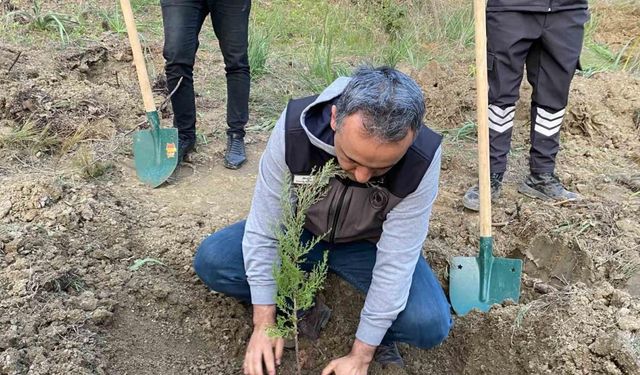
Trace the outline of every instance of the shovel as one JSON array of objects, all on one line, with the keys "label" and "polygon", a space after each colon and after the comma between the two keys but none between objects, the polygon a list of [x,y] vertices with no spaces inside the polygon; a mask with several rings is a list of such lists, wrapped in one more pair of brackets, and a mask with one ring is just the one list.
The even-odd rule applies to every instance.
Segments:
[{"label": "shovel", "polygon": [[153,98],[146,67],[135,24],[132,10],[129,0],[120,0],[135,65],[148,121],[151,125],[150,129],[137,131],[134,135],[133,147],[136,172],[139,179],[154,188],[159,186],[171,176],[177,165],[178,137],[177,128],[160,128],[160,119]]},{"label": "shovel", "polygon": [[478,138],[480,221],[480,238],[479,245],[480,249],[478,257],[453,257],[449,274],[449,288],[451,304],[455,312],[461,316],[466,314],[474,308],[484,312],[488,311],[493,304],[499,304],[507,300],[511,300],[517,303],[519,299],[522,268],[522,260],[497,257],[493,256],[493,240],[491,230],[491,209],[489,167],[488,89],[487,77],[485,0],[474,0],[476,69]]}]

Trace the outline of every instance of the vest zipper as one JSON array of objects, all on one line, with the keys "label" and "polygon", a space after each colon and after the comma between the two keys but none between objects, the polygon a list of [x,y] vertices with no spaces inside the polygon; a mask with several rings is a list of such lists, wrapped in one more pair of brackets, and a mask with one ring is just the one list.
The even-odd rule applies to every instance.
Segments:
[{"label": "vest zipper", "polygon": [[552,4],[552,0],[549,0],[548,5],[548,12],[551,12],[552,8],[551,6]]},{"label": "vest zipper", "polygon": [[344,189],[341,194],[340,198],[338,202],[338,206],[336,208],[333,224],[331,230],[330,243],[333,243],[335,239],[336,230],[339,217],[346,193],[349,187],[350,182],[351,181],[347,180]]}]

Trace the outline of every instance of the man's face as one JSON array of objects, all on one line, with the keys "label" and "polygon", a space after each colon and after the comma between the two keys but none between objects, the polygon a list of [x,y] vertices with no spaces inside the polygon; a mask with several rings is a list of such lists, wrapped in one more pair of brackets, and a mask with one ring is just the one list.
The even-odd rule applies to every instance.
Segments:
[{"label": "man's face", "polygon": [[362,115],[358,112],[344,118],[341,128],[336,132],[336,107],[332,106],[331,127],[335,131],[334,143],[337,159],[341,168],[348,174],[349,178],[360,183],[367,183],[371,178],[381,176],[391,169],[405,154],[413,142],[414,138],[414,131],[409,131],[405,138],[397,142],[382,142],[367,134],[364,128]]}]

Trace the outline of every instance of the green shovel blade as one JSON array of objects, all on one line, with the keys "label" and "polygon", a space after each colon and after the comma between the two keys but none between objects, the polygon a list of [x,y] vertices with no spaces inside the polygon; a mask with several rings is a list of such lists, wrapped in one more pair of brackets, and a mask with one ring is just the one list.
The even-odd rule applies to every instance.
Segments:
[{"label": "green shovel blade", "polygon": [[488,311],[493,304],[499,304],[507,300],[511,300],[517,303],[519,299],[522,268],[522,260],[497,257],[492,256],[492,237],[481,237],[480,242],[480,253],[478,257],[454,257],[450,269],[449,292],[452,306],[455,312],[461,316],[474,309],[484,312]]},{"label": "green shovel blade", "polygon": [[133,146],[135,166],[138,178],[145,183],[155,188],[163,183],[171,176],[177,165],[178,157],[178,136],[177,129],[173,128],[160,128],[158,113],[155,111],[147,113],[147,117],[152,126],[150,129],[138,131],[134,134],[134,139]]}]

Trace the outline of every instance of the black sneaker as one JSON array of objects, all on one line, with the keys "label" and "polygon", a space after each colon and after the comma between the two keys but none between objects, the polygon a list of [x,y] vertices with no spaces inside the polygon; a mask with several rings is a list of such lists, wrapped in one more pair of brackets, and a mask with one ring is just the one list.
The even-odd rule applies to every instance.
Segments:
[{"label": "black sneaker", "polygon": [[[479,211],[479,186],[475,185],[468,190],[465,194],[463,198],[463,204],[465,208],[475,211]],[[504,173],[495,173],[490,175],[491,197],[492,202],[496,201],[499,197],[501,192],[502,184]]]},{"label": "black sneaker", "polygon": [[[316,297],[313,307],[307,311],[300,313],[299,318],[298,330],[301,337],[304,337],[312,341],[315,341],[319,339],[321,330],[326,326],[332,314],[332,310]],[[296,346],[292,339],[287,339],[285,342],[285,348],[292,349]]]},{"label": "black sneaker", "polygon": [[239,169],[246,161],[246,156],[245,149],[244,140],[243,136],[235,134],[229,134],[227,137],[227,147],[226,152],[224,158],[224,166],[229,169]]},{"label": "black sneaker", "polygon": [[555,200],[560,201],[565,200],[576,201],[582,198],[579,194],[566,190],[555,174],[551,173],[544,173],[540,174],[531,174],[520,186],[518,190],[521,193],[529,197],[545,200]]},{"label": "black sneaker", "polygon": [[374,356],[374,360],[384,367],[392,366],[402,368],[405,366],[404,362],[400,354],[395,342],[391,342],[393,343],[387,344],[381,343],[376,349]]},{"label": "black sneaker", "polygon": [[331,309],[318,299],[316,299],[313,307],[303,314],[299,323],[299,333],[303,336],[313,341],[317,340],[320,336],[321,330],[325,327],[329,320],[332,313]]},{"label": "black sneaker", "polygon": [[196,140],[191,138],[179,138],[178,147],[178,163],[183,162],[188,155],[188,154],[195,150]]}]

